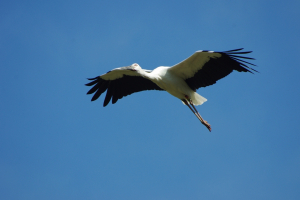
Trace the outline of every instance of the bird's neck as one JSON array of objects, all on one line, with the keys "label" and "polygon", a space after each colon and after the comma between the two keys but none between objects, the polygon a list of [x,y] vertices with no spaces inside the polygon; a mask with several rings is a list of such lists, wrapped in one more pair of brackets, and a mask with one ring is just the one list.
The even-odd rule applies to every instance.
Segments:
[{"label": "bird's neck", "polygon": [[142,69],[140,69],[136,71],[139,75],[143,77],[151,80],[152,78],[153,80],[153,74],[151,73],[149,73]]}]

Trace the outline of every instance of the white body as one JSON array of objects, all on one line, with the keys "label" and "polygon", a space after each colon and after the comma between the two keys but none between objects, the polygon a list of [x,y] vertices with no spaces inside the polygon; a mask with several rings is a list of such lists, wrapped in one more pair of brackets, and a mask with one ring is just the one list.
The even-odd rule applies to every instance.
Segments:
[{"label": "white body", "polygon": [[[164,67],[162,66],[155,69],[150,73],[148,73],[143,70],[138,66],[137,72],[142,76],[150,80],[156,84],[161,88],[165,90],[172,95],[180,99],[180,100],[185,99],[186,94],[191,99],[194,105],[200,105],[207,101],[207,99],[203,97],[191,89],[183,79],[172,72],[170,67]],[[136,65],[138,64],[133,64]]]}]

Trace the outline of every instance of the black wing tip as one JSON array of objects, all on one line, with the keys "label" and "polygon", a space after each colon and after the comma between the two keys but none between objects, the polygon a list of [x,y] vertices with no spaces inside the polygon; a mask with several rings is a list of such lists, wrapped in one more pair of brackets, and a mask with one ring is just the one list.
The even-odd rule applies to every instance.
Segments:
[{"label": "black wing tip", "polygon": [[245,49],[243,48],[240,48],[236,49],[230,50],[223,52],[226,53],[227,53],[239,51]]},{"label": "black wing tip", "polygon": [[[220,53],[226,54],[229,58],[233,60],[239,64],[241,68],[245,69],[243,70],[236,70],[238,71],[242,71],[249,72],[253,74],[254,74],[254,72],[260,73],[258,71],[248,66],[248,65],[257,66],[255,64],[248,62],[242,59],[246,59],[255,60],[255,58],[248,57],[236,55],[237,54],[248,54],[254,52],[252,51],[246,51],[240,52],[245,48],[238,48],[240,49],[235,49],[227,51],[222,52]],[[247,65],[245,64],[249,64]]]},{"label": "black wing tip", "polygon": [[93,98],[92,96],[91,101],[94,101],[98,99],[101,95],[107,88],[107,84],[105,80],[101,79],[100,76],[98,76],[94,78],[89,78],[87,79],[92,81],[84,85],[88,86],[92,86],[92,88],[86,93],[87,95],[92,94],[94,93]]},{"label": "black wing tip", "polygon": [[99,78],[99,76],[92,78],[86,78],[89,80],[95,80]]},{"label": "black wing tip", "polygon": [[91,92],[90,90],[85,94],[90,95],[88,94],[93,94],[95,92]]},{"label": "black wing tip", "polygon": [[106,107],[110,101],[111,100],[107,101],[104,101],[103,106],[104,107]]},{"label": "black wing tip", "polygon": [[97,77],[93,78],[86,78],[91,81],[92,82],[90,82],[84,85],[86,86],[90,86],[94,85],[102,80],[101,79],[98,75]]},{"label": "black wing tip", "polygon": [[97,83],[98,82],[93,81],[84,85],[87,86],[91,86]]},{"label": "black wing tip", "polygon": [[[238,48],[240,49],[235,49],[222,52],[219,53],[221,53],[230,54],[228,55],[235,54],[246,54],[254,52],[252,51],[240,51],[244,49],[245,48]],[[249,59],[248,57],[247,59]],[[250,59],[252,59],[251,57]]]},{"label": "black wing tip", "polygon": [[91,100],[92,101],[94,101],[98,99],[100,97],[97,97],[93,96]]},{"label": "black wing tip", "polygon": [[229,54],[229,56],[237,58],[248,59],[255,60],[255,58],[247,57],[234,55],[233,54]]}]

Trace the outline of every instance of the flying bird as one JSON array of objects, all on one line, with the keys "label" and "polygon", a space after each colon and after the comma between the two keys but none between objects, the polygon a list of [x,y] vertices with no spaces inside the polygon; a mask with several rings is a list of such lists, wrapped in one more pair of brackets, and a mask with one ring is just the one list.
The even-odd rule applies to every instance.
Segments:
[{"label": "flying bird", "polygon": [[222,52],[207,51],[203,50],[197,51],[191,56],[179,63],[171,67],[161,66],[153,70],[142,69],[137,63],[124,67],[116,68],[102,75],[93,78],[89,78],[90,82],[85,85],[88,86],[93,86],[86,94],[94,94],[91,101],[98,99],[101,94],[107,90],[103,105],[105,108],[112,98],[112,104],[114,104],[120,99],[133,93],[148,90],[159,90],[166,91],[181,100],[196,116],[201,122],[204,125],[211,131],[211,125],[203,119],[195,107],[196,105],[200,105],[208,100],[197,93],[196,94],[196,89],[214,84],[220,79],[228,75],[234,70],[241,72],[248,72],[252,73],[257,71],[247,65],[255,65],[244,60],[252,58],[241,56],[238,54],[247,54],[253,51],[241,51],[243,48],[231,50]]}]

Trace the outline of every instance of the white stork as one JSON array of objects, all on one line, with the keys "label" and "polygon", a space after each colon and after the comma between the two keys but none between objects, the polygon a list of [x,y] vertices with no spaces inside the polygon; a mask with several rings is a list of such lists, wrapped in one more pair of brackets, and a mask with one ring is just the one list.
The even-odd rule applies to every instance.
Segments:
[{"label": "white stork", "polygon": [[203,104],[207,99],[199,95],[196,90],[201,87],[205,87],[216,83],[216,81],[228,75],[234,70],[241,72],[258,72],[245,64],[255,65],[241,59],[254,59],[237,55],[235,54],[247,54],[253,51],[241,52],[242,48],[223,52],[205,51],[197,51],[191,56],[185,60],[171,67],[160,66],[153,70],[148,70],[142,69],[139,65],[135,63],[130,66],[117,68],[110,71],[100,76],[94,78],[90,78],[91,82],[86,84],[86,86],[94,86],[86,93],[89,94],[95,93],[91,100],[92,101],[98,99],[101,94],[107,90],[106,96],[103,104],[104,108],[110,101],[112,97],[113,104],[123,97],[136,92],[147,90],[164,90],[181,100],[184,104],[188,106],[201,122],[203,124],[211,131],[211,125],[201,117],[195,106]]}]

